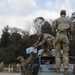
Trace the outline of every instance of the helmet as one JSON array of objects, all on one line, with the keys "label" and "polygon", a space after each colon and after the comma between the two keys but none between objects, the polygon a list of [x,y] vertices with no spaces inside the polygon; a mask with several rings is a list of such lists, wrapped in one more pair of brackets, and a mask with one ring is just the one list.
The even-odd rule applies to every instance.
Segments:
[{"label": "helmet", "polygon": [[20,56],[16,59],[19,60],[24,59],[24,57]]}]

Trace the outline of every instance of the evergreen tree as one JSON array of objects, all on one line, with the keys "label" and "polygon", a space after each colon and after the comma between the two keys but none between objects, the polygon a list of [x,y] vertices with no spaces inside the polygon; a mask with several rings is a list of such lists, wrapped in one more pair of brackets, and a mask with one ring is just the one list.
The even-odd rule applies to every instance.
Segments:
[{"label": "evergreen tree", "polygon": [[4,27],[1,37],[1,47],[8,47],[10,42],[10,35],[9,30],[9,26],[7,25],[8,26]]}]

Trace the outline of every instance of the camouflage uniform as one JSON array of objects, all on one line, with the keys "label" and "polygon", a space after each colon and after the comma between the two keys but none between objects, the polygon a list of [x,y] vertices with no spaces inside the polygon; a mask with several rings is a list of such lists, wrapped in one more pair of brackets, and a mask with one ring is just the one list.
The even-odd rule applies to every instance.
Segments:
[{"label": "camouflage uniform", "polygon": [[[32,72],[30,71],[29,64],[34,56],[34,54],[32,52],[30,55],[25,61],[21,62],[22,72],[24,75],[32,75]],[[21,60],[21,58],[24,58],[20,56],[16,59],[19,60]]]},{"label": "camouflage uniform", "polygon": [[54,41],[55,37],[50,34],[44,33],[42,34],[41,35],[38,39],[37,41],[33,46],[33,47],[37,47],[42,45],[44,49],[45,52],[47,49],[51,50],[52,48],[53,39]]},{"label": "camouflage uniform", "polygon": [[74,55],[75,51],[75,45],[74,47],[75,43],[75,11],[73,14],[72,12],[71,20],[73,24],[73,28],[74,30],[72,34],[71,33],[70,42],[70,52],[69,50],[70,54],[70,55]]},{"label": "camouflage uniform", "polygon": [[0,64],[0,71],[4,71],[4,63],[2,61]]},{"label": "camouflage uniform", "polygon": [[70,19],[66,18],[68,17],[61,16],[61,17],[55,20],[52,25],[52,31],[55,32],[56,32],[56,37],[55,44],[56,56],[55,54],[56,58],[55,57],[56,61],[56,68],[60,68],[61,63],[60,65],[60,63],[61,59],[60,61],[61,57],[61,54],[60,53],[62,48],[63,52],[63,60],[64,68],[68,68],[69,64],[68,60],[69,62],[69,57],[68,59],[69,55],[68,57],[69,53],[68,55],[69,47],[69,42],[67,34],[68,33],[68,29],[70,29],[71,32],[73,30],[73,26]]},{"label": "camouflage uniform", "polygon": [[72,38],[75,39],[75,12],[73,13],[72,14],[71,18],[73,25],[74,31],[72,35]]}]

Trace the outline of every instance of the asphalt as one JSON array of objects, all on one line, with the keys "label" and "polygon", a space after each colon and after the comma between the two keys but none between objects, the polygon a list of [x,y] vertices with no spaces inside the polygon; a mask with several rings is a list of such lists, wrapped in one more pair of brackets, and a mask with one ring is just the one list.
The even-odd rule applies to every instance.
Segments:
[{"label": "asphalt", "polygon": [[22,75],[19,73],[8,73],[4,72],[6,73],[0,72],[0,75]]},{"label": "asphalt", "polygon": [[[38,75],[64,75],[63,72],[57,73],[53,72],[49,71],[51,72],[39,72]],[[0,75],[22,75],[19,73],[8,73],[4,72],[6,73],[0,72]],[[68,75],[75,75],[73,73],[69,72]]]}]

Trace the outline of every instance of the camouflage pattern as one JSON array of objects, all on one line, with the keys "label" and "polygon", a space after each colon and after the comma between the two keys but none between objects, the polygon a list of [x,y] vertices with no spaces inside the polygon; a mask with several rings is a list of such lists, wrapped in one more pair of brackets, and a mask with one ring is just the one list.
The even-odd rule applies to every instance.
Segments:
[{"label": "camouflage pattern", "polygon": [[69,53],[68,55],[69,47],[69,42],[67,34],[68,32],[68,28],[71,32],[73,30],[73,26],[71,20],[66,17],[61,16],[61,17],[55,20],[52,25],[52,31],[55,32],[56,32],[56,39],[55,44],[56,56],[55,54],[56,58],[56,67],[59,68],[60,68],[61,64],[60,65],[61,59],[61,54],[60,53],[62,48],[63,52],[63,60],[64,68],[68,68],[69,64],[68,60],[69,62],[69,57],[68,59],[69,55],[68,57]]},{"label": "camouflage pattern", "polygon": [[74,24],[75,22],[75,12],[73,13],[72,14],[71,19],[73,22]]},{"label": "camouflage pattern", "polygon": [[46,52],[48,48],[50,51],[52,48],[53,39],[54,41],[55,37],[50,34],[44,33],[39,37],[38,38],[37,42],[33,45],[35,48],[42,45],[42,46],[44,50],[44,52]]},{"label": "camouflage pattern", "polygon": [[66,31],[68,29],[71,31],[73,31],[73,24],[71,20],[66,17],[61,17],[53,21],[52,27],[52,31],[55,32],[62,31]]},{"label": "camouflage pattern", "polygon": [[[30,70],[29,65],[31,61],[34,56],[34,54],[32,52],[30,55],[25,61],[21,62],[22,72],[24,75],[32,75],[32,72]],[[19,58],[20,59],[23,57]]]},{"label": "camouflage pattern", "polygon": [[72,12],[71,20],[73,24],[74,31],[72,35],[73,39],[75,38],[75,11],[73,14]]},{"label": "camouflage pattern", "polygon": [[57,33],[60,34],[56,36],[56,44],[55,42],[56,55],[55,54],[56,58],[56,65],[59,69],[60,65],[61,59],[61,53],[60,52],[62,48],[63,52],[63,56],[62,54],[63,57],[63,60],[64,68],[68,68],[69,63],[68,60],[69,60],[68,57],[69,53],[68,55],[69,47],[69,41],[67,35],[68,34],[62,33]]},{"label": "camouflage pattern", "polygon": [[75,12],[73,13],[72,14],[71,18],[73,25],[74,30],[75,28]]},{"label": "camouflage pattern", "polygon": [[24,57],[20,56],[16,59],[19,60],[24,59]]}]

